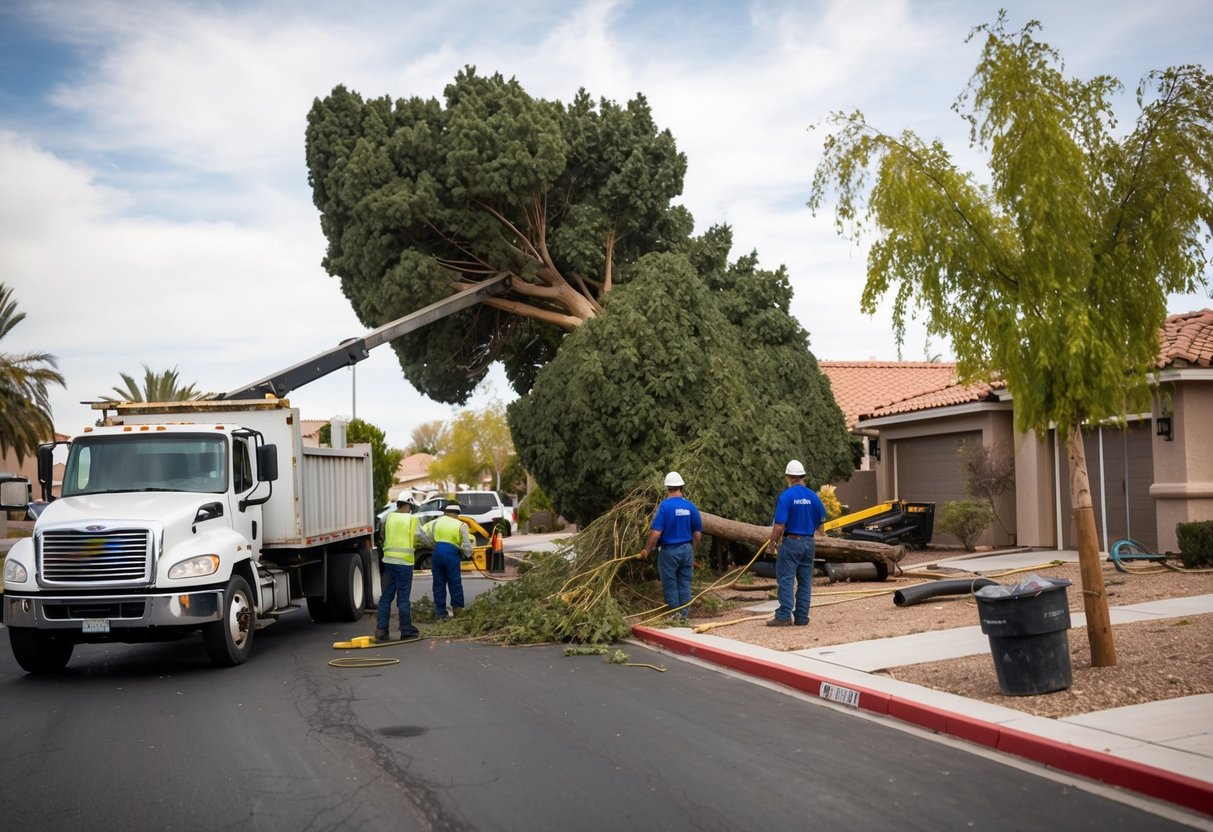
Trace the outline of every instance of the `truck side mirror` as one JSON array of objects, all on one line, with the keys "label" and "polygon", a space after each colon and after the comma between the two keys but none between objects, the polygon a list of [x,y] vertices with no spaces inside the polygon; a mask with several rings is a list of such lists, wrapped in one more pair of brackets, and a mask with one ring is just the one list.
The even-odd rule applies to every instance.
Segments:
[{"label": "truck side mirror", "polygon": [[28,479],[24,477],[15,477],[0,475],[0,511],[27,511],[32,500],[32,487]]},{"label": "truck side mirror", "polygon": [[48,501],[52,498],[53,479],[54,473],[53,456],[55,444],[38,445],[37,452],[37,476],[42,492],[43,500]]},{"label": "truck side mirror", "polygon": [[259,445],[256,450],[258,473],[258,480],[265,482],[277,481],[278,476],[278,461],[276,445],[272,444]]}]

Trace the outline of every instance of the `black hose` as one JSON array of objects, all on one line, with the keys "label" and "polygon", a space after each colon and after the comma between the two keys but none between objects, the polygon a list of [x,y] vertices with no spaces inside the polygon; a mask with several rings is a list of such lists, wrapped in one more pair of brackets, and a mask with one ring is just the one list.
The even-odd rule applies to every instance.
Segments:
[{"label": "black hose", "polygon": [[997,582],[989,578],[980,577],[972,579],[950,579],[938,580],[931,583],[912,586],[894,593],[894,605],[899,606],[910,606],[940,595],[947,595],[970,594],[985,586],[997,585]]}]

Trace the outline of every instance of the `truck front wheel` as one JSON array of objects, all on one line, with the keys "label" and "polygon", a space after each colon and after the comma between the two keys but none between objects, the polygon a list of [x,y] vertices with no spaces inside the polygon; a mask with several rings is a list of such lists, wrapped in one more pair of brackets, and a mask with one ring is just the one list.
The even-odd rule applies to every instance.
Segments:
[{"label": "truck front wheel", "polygon": [[16,661],[29,674],[47,674],[63,670],[70,660],[74,647],[74,642],[62,634],[30,628],[9,627],[10,644]]},{"label": "truck front wheel", "polygon": [[223,602],[223,618],[207,625],[203,632],[204,645],[214,665],[222,667],[230,667],[243,663],[249,657],[256,620],[256,616],[248,583],[241,575],[233,575],[224,591]]}]

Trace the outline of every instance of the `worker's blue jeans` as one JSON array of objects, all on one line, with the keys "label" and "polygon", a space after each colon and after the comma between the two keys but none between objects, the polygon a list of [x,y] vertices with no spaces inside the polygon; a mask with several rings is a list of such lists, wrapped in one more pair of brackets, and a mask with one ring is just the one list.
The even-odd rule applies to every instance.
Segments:
[{"label": "worker's blue jeans", "polygon": [[815,542],[812,537],[800,537],[792,538],[785,536],[780,544],[776,564],[777,592],[779,605],[774,618],[781,620],[793,619],[796,624],[806,624],[809,619],[815,549]]},{"label": "worker's blue jeans", "polygon": [[691,543],[659,546],[657,566],[662,585],[665,603],[671,610],[688,604],[676,614],[685,620],[689,615],[689,605],[692,595],[693,547]]},{"label": "worker's blue jeans", "polygon": [[451,608],[461,610],[464,606],[464,596],[460,569],[461,553],[459,548],[445,542],[436,544],[431,561],[433,597],[436,617],[441,618],[447,617],[447,592],[449,587]]},{"label": "worker's blue jeans", "polygon": [[392,598],[395,596],[399,617],[400,638],[410,638],[419,635],[419,631],[412,625],[410,596],[413,577],[413,566],[389,563],[383,563],[384,588],[379,601],[377,615],[377,630],[385,631],[389,629]]}]

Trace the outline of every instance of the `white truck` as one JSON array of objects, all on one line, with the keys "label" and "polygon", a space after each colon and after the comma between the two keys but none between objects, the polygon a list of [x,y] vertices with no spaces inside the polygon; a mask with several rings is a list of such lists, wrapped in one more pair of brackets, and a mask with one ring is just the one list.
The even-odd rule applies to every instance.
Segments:
[{"label": "white truck", "polygon": [[[299,413],[283,399],[107,404],[105,419],[70,440],[60,496],[40,512],[32,537],[17,542],[5,562],[4,618],[15,659],[29,673],[55,672],[67,664],[77,643],[163,641],[199,633],[214,664],[237,665],[247,659],[256,629],[305,604],[314,621],[356,621],[377,591],[378,568],[373,547],[373,505],[370,445],[338,449],[302,446]],[[39,479],[48,485],[52,444],[39,449]]]},{"label": "white truck", "polygon": [[43,497],[32,537],[17,541],[4,561],[3,615],[16,661],[30,674],[62,671],[79,643],[164,641],[199,633],[214,664],[231,667],[248,659],[255,630],[304,605],[315,621],[355,621],[378,601],[379,569],[374,547],[374,501],[370,447],[316,448],[302,445],[299,414],[285,397],[293,388],[366,358],[372,348],[508,288],[508,276],[502,274],[266,378],[209,400],[161,403],[95,403],[103,418],[70,440],[59,496],[53,494],[53,442],[38,448],[38,477]]}]

